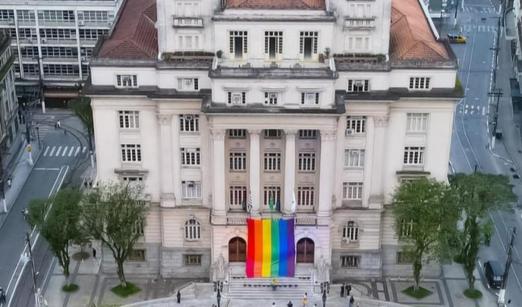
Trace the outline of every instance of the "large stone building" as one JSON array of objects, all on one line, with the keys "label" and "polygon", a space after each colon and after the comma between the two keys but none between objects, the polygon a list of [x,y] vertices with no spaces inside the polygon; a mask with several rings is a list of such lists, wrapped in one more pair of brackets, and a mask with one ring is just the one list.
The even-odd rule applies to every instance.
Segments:
[{"label": "large stone building", "polygon": [[331,266],[331,278],[379,276],[396,273],[408,260],[399,250],[390,209],[391,195],[398,183],[424,175],[446,180],[455,103],[461,94],[457,79],[457,61],[448,44],[440,40],[419,0],[126,0],[113,34],[99,46],[91,66],[92,82],[88,90],[94,113],[98,180],[141,181],[152,206],[142,240],[127,265],[134,271],[180,277],[214,277],[217,259],[224,259],[229,274],[243,275],[246,249],[246,219],[248,215],[267,217],[296,216],[297,275],[310,275],[318,264]]},{"label": "large stone building", "polygon": [[122,0],[49,0],[45,1],[37,0],[0,0],[0,29],[4,29],[11,35],[13,52],[15,56],[15,69],[20,95],[27,91],[32,92],[42,76],[46,90],[46,95],[52,97],[73,96],[78,94],[78,87],[87,79],[89,71],[89,61],[96,43],[99,38],[110,33],[119,10]]}]

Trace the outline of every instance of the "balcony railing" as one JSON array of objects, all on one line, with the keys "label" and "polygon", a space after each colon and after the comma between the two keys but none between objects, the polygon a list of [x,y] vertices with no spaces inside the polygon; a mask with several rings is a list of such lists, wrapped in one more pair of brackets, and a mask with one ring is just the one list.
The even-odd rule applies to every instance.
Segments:
[{"label": "balcony railing", "polygon": [[346,18],[344,21],[344,28],[347,29],[371,29],[375,28],[375,19],[374,17],[370,17],[368,18]]},{"label": "balcony railing", "polygon": [[196,28],[202,28],[203,26],[203,19],[199,17],[187,17],[173,16],[173,27]]},{"label": "balcony railing", "polygon": [[77,41],[75,40],[77,39],[68,39],[62,38],[64,39],[58,39],[42,38],[41,41],[42,44],[47,45],[75,45]]}]

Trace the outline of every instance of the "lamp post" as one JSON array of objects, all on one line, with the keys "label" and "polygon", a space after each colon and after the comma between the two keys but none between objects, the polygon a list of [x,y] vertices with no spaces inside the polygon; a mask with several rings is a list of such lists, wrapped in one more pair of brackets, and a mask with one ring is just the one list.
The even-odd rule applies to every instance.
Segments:
[{"label": "lamp post", "polygon": [[323,307],[327,306],[326,305],[327,295],[327,291],[326,286],[323,290],[322,295],[322,297]]},{"label": "lamp post", "polygon": [[[32,252],[32,246],[29,231],[26,231],[25,238],[26,243],[28,251],[26,260],[27,261],[31,263],[31,269],[33,285],[33,289],[35,300],[35,306],[38,307],[42,306],[40,299],[40,290],[37,286],[37,278],[38,272],[37,272],[34,264],[34,260]],[[22,213],[26,222],[28,222],[28,209],[23,209]]]},{"label": "lamp post", "polygon": [[39,130],[39,126],[36,126],[37,137],[39,148],[41,148],[41,144],[42,146],[41,142]]},{"label": "lamp post", "polygon": [[221,292],[218,286],[216,298],[217,300],[217,307],[220,307],[221,296]]}]

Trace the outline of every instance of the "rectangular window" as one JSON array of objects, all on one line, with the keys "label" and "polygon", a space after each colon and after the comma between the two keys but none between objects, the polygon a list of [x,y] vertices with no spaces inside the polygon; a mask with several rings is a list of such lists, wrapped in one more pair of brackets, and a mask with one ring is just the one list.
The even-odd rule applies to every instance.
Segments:
[{"label": "rectangular window", "polygon": [[119,124],[121,129],[138,129],[139,127],[139,111],[128,111],[120,110],[122,111],[118,111],[119,117]]},{"label": "rectangular window", "polygon": [[137,144],[121,144],[121,161],[124,162],[141,162],[141,145]]},{"label": "rectangular window", "polygon": [[360,260],[360,256],[348,255],[344,256],[341,256],[341,267],[346,268],[358,268],[359,266]]},{"label": "rectangular window", "polygon": [[364,162],[365,150],[363,149],[346,149],[345,152],[345,167],[348,168],[363,168],[364,166]]},{"label": "rectangular window", "polygon": [[312,31],[301,31],[300,34],[300,54],[306,59],[310,59],[313,55],[317,54],[318,46],[318,32]]},{"label": "rectangular window", "polygon": [[246,104],[246,92],[228,92],[227,95],[228,95],[227,99],[227,103],[230,105],[242,105]]},{"label": "rectangular window", "polygon": [[178,78],[178,90],[183,91],[198,91],[199,89],[199,82],[198,78]]},{"label": "rectangular window", "polygon": [[366,116],[348,116],[347,118],[347,122],[346,135],[359,134],[364,134],[366,131]]},{"label": "rectangular window", "polygon": [[363,184],[362,182],[346,182],[344,183],[343,184],[343,199],[348,200],[362,200]]},{"label": "rectangular window", "polygon": [[143,176],[123,176],[121,177],[122,181],[131,183],[132,182],[139,182],[137,183],[143,182]]},{"label": "rectangular window", "polygon": [[319,95],[321,95],[317,92],[302,92],[301,95],[301,105],[310,106],[314,106],[319,104]]},{"label": "rectangular window", "polygon": [[264,155],[264,169],[265,171],[274,172],[279,172],[281,169],[281,153],[277,152],[265,152]]},{"label": "rectangular window", "polygon": [[264,187],[263,202],[264,206],[269,207],[271,203],[273,207],[273,208],[277,210],[280,204],[281,190],[282,189],[278,186],[266,186]]},{"label": "rectangular window", "polygon": [[230,171],[245,171],[247,167],[246,160],[246,156],[247,156],[246,152],[230,152],[229,157],[229,163]]},{"label": "rectangular window", "polygon": [[264,138],[281,138],[282,136],[282,131],[278,129],[265,129],[264,132]]},{"label": "rectangular window", "polygon": [[400,223],[399,228],[399,237],[403,238],[407,238],[412,236],[413,232],[413,226],[414,228],[413,221],[409,220],[411,221],[402,220]]},{"label": "rectangular window", "polygon": [[201,198],[201,184],[200,182],[192,181],[182,181],[182,190],[183,198],[188,199],[197,199]]},{"label": "rectangular window", "polygon": [[231,209],[241,209],[246,208],[247,194],[247,187],[245,186],[230,186],[229,191],[229,204]]},{"label": "rectangular window", "polygon": [[317,130],[299,130],[299,138],[302,139],[316,139],[317,137]]},{"label": "rectangular window", "polygon": [[302,186],[297,188],[297,206],[304,209],[313,209],[314,203],[314,198],[315,194],[314,191],[314,187],[306,186]]},{"label": "rectangular window", "polygon": [[184,115],[180,115],[180,131],[183,132],[198,132],[199,130],[199,115],[194,115],[182,114]]},{"label": "rectangular window", "polygon": [[184,166],[199,166],[200,164],[200,149],[198,148],[181,148],[181,152],[182,164]]},{"label": "rectangular window", "polygon": [[275,59],[277,55],[281,55],[282,53],[283,39],[283,32],[279,31],[265,31],[265,54],[271,59]]},{"label": "rectangular window", "polygon": [[247,43],[248,39],[248,35],[247,31],[230,31],[229,34],[230,37],[229,46],[230,47],[229,52],[235,57],[233,58],[239,59],[243,58],[244,54],[248,53]]},{"label": "rectangular window", "polygon": [[407,113],[407,131],[410,132],[425,132],[427,131],[428,123],[428,118],[429,114],[427,113]]},{"label": "rectangular window", "polygon": [[122,75],[118,74],[116,77],[117,81],[117,87],[124,88],[134,88],[138,87],[137,79],[137,75]]},{"label": "rectangular window", "polygon": [[409,85],[409,89],[412,90],[426,90],[430,89],[430,78],[428,77],[410,77]]},{"label": "rectangular window", "polygon": [[348,80],[348,92],[356,93],[359,92],[368,92],[369,90],[369,80]]},{"label": "rectangular window", "polygon": [[311,152],[302,152],[298,154],[298,171],[305,171],[303,172],[315,171],[315,153]]},{"label": "rectangular window", "polygon": [[264,103],[266,105],[277,105],[278,103],[278,99],[279,93],[275,92],[265,92],[264,94],[265,98]]},{"label": "rectangular window", "polygon": [[184,255],[184,264],[188,266],[199,266],[201,265],[202,255]]},{"label": "rectangular window", "polygon": [[128,256],[128,260],[131,261],[138,261],[142,262],[145,261],[145,253],[146,253],[144,249],[133,249],[129,252]]},{"label": "rectangular window", "polygon": [[404,154],[403,161],[404,165],[422,166],[424,163],[424,153],[425,147],[417,146],[411,146],[409,147],[405,147],[404,150]]},{"label": "rectangular window", "polygon": [[229,129],[228,132],[229,138],[237,138],[241,139],[246,138],[246,129]]}]

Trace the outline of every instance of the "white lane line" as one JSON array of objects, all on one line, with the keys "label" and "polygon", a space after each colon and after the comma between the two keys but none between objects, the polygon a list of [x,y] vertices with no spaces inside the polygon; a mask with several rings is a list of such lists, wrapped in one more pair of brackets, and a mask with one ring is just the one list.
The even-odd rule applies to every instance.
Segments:
[{"label": "white lane line", "polygon": [[53,146],[49,155],[51,157],[52,157],[56,148],[56,146]]},{"label": "white lane line", "polygon": [[59,156],[62,148],[62,146],[59,146],[56,152],[56,156]]},{"label": "white lane line", "polygon": [[87,149],[88,148],[84,146],[82,150],[82,153],[85,153]]},{"label": "white lane line", "polygon": [[64,150],[63,151],[62,157],[66,156],[67,152],[68,146],[65,146]]},{"label": "white lane line", "polygon": [[46,148],[43,155],[45,156],[43,157],[47,156],[47,154],[50,148],[49,146],[46,146]]},{"label": "white lane line", "polygon": [[59,168],[34,168],[34,170],[39,171],[58,171],[61,169]]},{"label": "white lane line", "polygon": [[73,153],[74,149],[74,146],[71,146],[68,156],[69,157],[71,157]]},{"label": "white lane line", "polygon": [[485,116],[486,112],[486,107],[484,107],[486,106],[482,107],[482,116]]},{"label": "white lane line", "polygon": [[76,157],[79,153],[81,148],[80,146],[77,146],[76,149],[74,156]]}]

